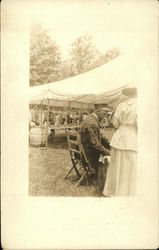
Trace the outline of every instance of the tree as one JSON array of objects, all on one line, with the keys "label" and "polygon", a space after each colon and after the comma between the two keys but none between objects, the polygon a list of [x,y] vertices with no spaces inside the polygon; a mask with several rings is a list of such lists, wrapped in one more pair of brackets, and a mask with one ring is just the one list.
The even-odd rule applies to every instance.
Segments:
[{"label": "tree", "polygon": [[99,59],[100,55],[100,53],[96,48],[92,41],[92,37],[88,34],[85,34],[85,35],[78,37],[72,44],[71,50],[70,53],[70,74],[73,75],[79,74],[87,71],[91,69],[91,65],[92,65]]},{"label": "tree", "polygon": [[107,62],[118,56],[119,56],[120,52],[119,48],[114,47],[112,50],[108,50],[105,54],[104,56],[105,60],[105,62]]},{"label": "tree", "polygon": [[55,81],[59,79],[61,75],[61,69],[60,71],[61,63],[61,54],[59,48],[56,44],[49,36],[47,30],[43,29],[41,25],[42,24],[35,24],[31,30],[30,37],[30,86],[38,85],[47,83]]},{"label": "tree", "polygon": [[72,66],[73,67],[72,63],[68,57],[67,59],[63,60],[61,66],[61,78],[64,79],[70,77],[74,75],[73,72]]},{"label": "tree", "polygon": [[116,57],[120,55],[120,50],[118,48],[114,47],[113,49],[109,50],[105,53],[101,55],[97,61],[92,64],[91,69],[93,69],[102,65],[110,61]]}]

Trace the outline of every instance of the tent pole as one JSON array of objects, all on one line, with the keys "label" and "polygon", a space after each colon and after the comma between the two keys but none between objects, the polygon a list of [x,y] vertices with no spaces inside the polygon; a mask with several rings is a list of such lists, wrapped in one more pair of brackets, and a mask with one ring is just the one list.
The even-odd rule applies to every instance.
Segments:
[{"label": "tent pole", "polygon": [[41,109],[40,118],[40,122],[41,136],[41,146],[42,144],[42,137],[43,139],[42,134],[42,99],[41,102]]},{"label": "tent pole", "polygon": [[69,101],[68,104],[68,109],[70,110],[71,101]]},{"label": "tent pole", "polygon": [[42,99],[41,101],[41,113],[40,120],[41,130],[42,128]]},{"label": "tent pole", "polygon": [[49,122],[49,100],[48,98],[48,102],[47,115],[47,123],[46,136],[46,149],[48,145],[48,136]]}]

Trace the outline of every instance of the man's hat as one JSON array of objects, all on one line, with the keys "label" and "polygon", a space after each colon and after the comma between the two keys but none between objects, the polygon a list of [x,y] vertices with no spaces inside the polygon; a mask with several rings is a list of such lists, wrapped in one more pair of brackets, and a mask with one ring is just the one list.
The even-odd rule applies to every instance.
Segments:
[{"label": "man's hat", "polygon": [[109,112],[110,111],[108,107],[101,107],[103,110]]},{"label": "man's hat", "polygon": [[135,87],[127,87],[122,90],[122,94],[128,97],[136,96],[137,94],[137,88]]},{"label": "man's hat", "polygon": [[108,107],[108,104],[104,103],[100,103],[102,104],[96,104],[95,107],[97,109],[102,109],[106,111],[110,111]]}]

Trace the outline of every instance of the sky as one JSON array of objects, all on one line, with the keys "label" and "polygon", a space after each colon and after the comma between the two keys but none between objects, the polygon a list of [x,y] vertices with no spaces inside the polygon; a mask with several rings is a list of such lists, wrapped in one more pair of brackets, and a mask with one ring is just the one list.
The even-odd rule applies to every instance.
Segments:
[{"label": "sky", "polygon": [[103,53],[114,47],[118,47],[122,53],[127,53],[138,56],[143,53],[144,46],[144,42],[152,35],[151,22],[147,21],[149,18],[144,19],[145,15],[150,15],[148,1],[140,0],[141,1],[133,0],[129,1],[123,0],[109,0],[111,1],[103,0],[63,0],[57,1],[55,0],[45,1],[36,1],[31,5],[30,14],[30,19],[31,23],[37,22],[41,22],[43,26],[49,30],[49,33],[53,40],[60,46],[63,58],[67,57],[72,42],[79,36],[88,33],[92,35],[93,41],[97,48]]}]

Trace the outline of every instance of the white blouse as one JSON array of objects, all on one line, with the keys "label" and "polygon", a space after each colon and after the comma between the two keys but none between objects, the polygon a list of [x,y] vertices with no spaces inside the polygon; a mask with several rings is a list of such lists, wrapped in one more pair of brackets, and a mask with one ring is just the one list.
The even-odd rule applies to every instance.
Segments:
[{"label": "white blouse", "polygon": [[111,147],[113,147],[122,150],[130,150],[137,151],[137,102],[136,98],[132,98],[125,101],[119,104],[114,114],[113,119],[113,124],[117,129],[112,138],[110,143]]}]

